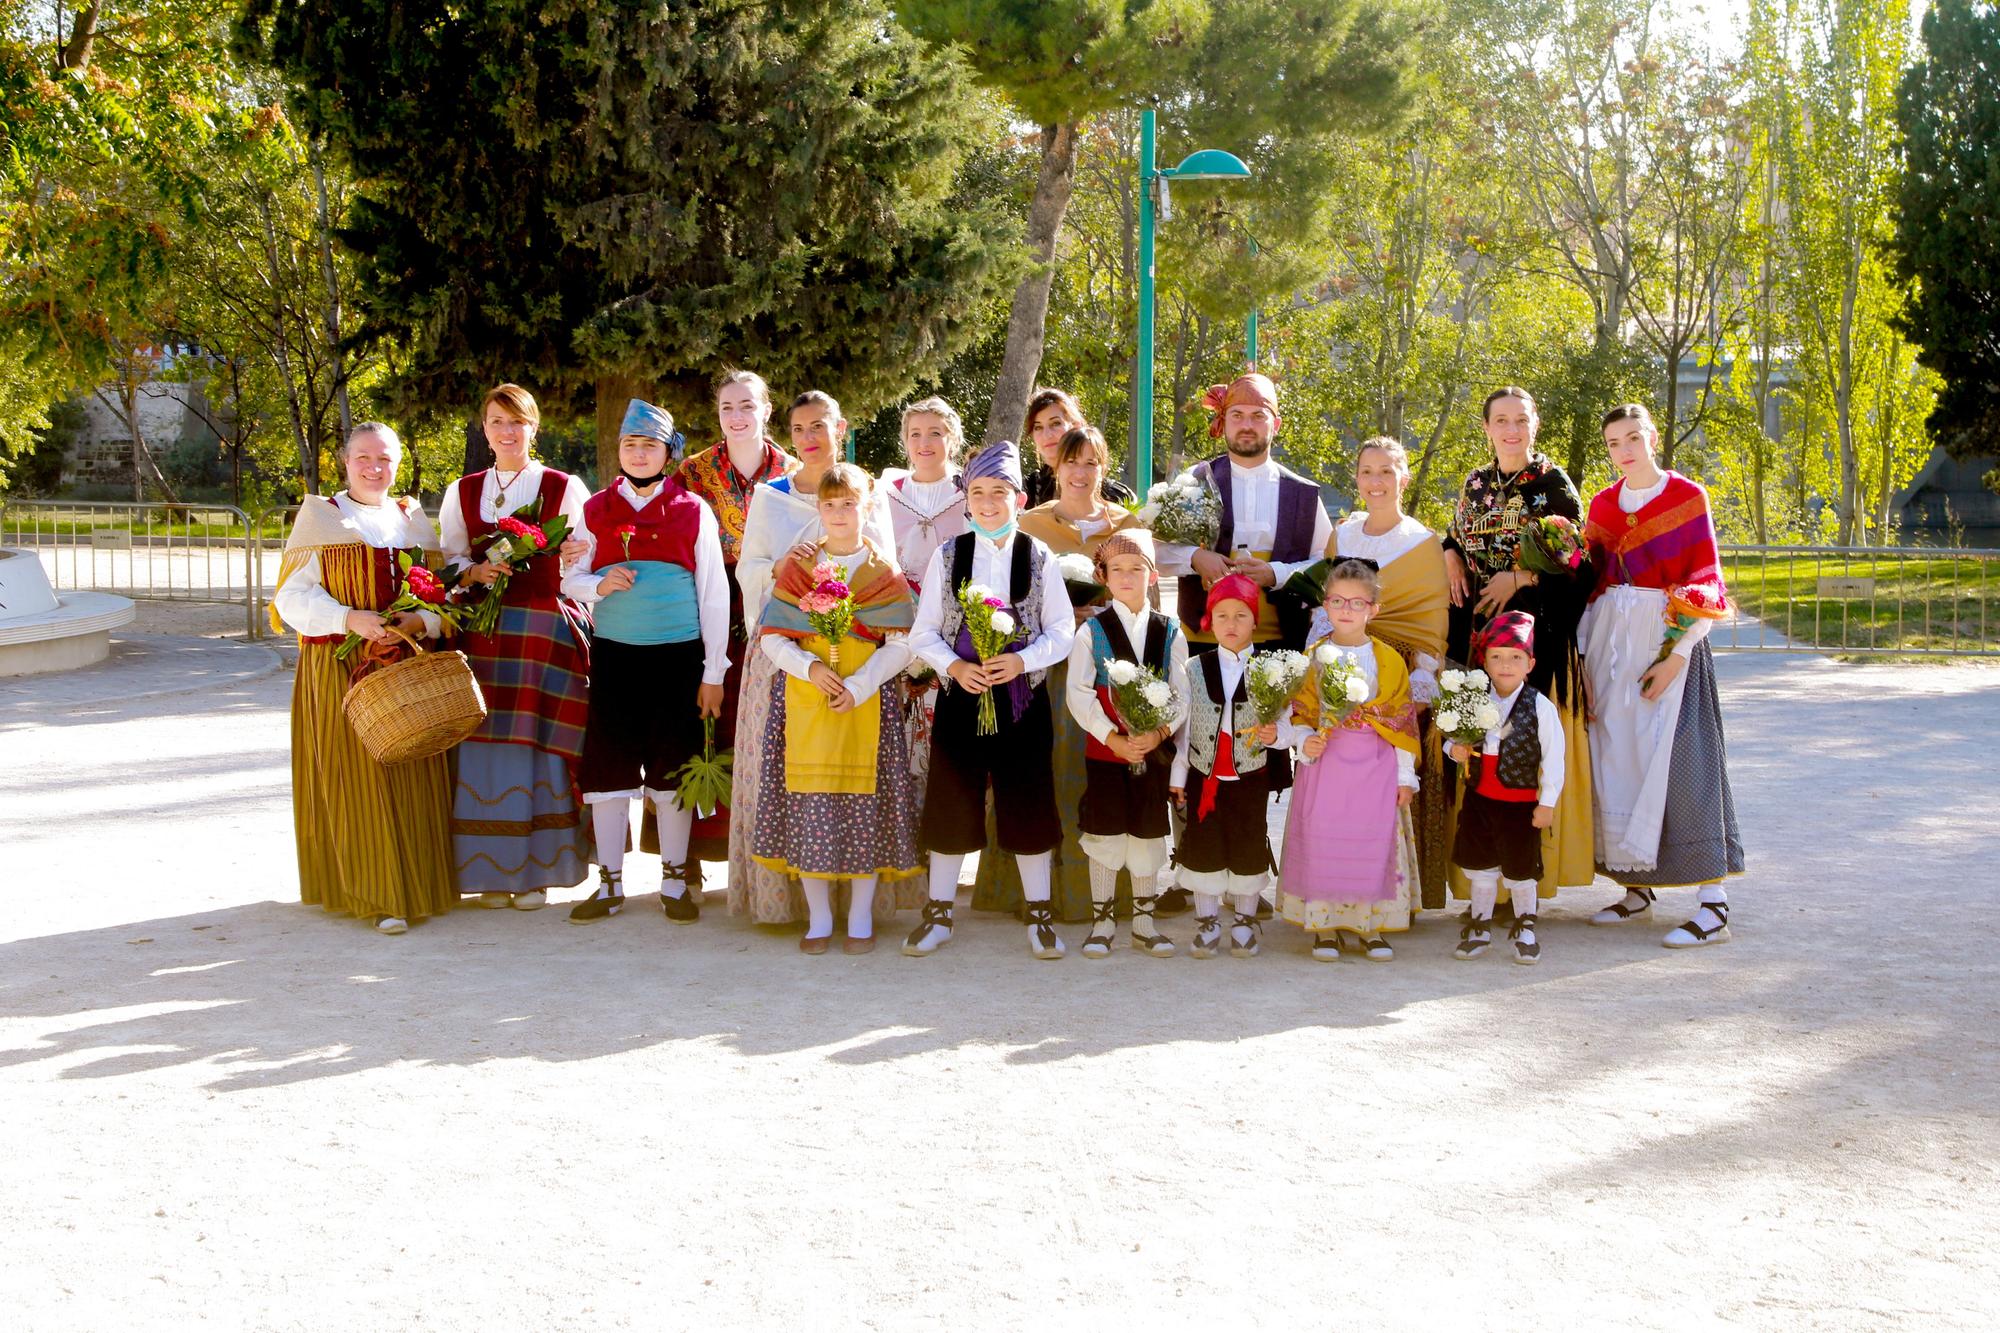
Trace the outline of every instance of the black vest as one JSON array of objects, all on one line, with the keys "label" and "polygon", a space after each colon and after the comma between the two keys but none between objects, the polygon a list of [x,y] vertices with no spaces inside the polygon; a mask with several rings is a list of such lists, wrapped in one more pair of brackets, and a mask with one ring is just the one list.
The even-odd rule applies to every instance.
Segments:
[{"label": "black vest", "polygon": [[1538,695],[1532,686],[1524,682],[1502,731],[1497,753],[1495,775],[1501,785],[1514,790],[1536,790],[1540,787],[1542,752],[1538,723]]}]

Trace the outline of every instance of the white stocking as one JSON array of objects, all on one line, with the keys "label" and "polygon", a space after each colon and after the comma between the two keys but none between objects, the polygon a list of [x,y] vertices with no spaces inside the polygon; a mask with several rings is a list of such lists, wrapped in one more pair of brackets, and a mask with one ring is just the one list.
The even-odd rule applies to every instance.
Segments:
[{"label": "white stocking", "polygon": [[1051,879],[1052,851],[1031,855],[1017,854],[1016,859],[1023,887],[1023,898],[1029,902],[1048,902],[1051,897]]},{"label": "white stocking", "polygon": [[815,877],[802,877],[801,882],[809,914],[807,937],[816,939],[831,936],[833,928],[833,918],[831,904],[831,884],[827,879]]},{"label": "white stocking", "polygon": [[671,877],[666,867],[680,865],[686,861],[694,814],[680,806],[676,792],[648,789],[647,793],[654,801],[657,819],[657,830],[663,871],[662,892],[677,899],[685,895],[687,888],[685,880]]},{"label": "white stocking", "polygon": [[1499,873],[1497,869],[1465,870],[1469,886],[1471,916],[1477,920],[1489,920],[1493,917],[1497,900]]},{"label": "white stocking", "polygon": [[623,794],[592,802],[587,794],[585,798],[590,805],[598,864],[613,875],[622,875],[630,818],[630,799]]},{"label": "white stocking", "polygon": [[847,921],[847,934],[850,939],[864,938],[873,935],[873,907],[877,885],[876,876],[857,876],[850,881],[850,898]]},{"label": "white stocking", "polygon": [[929,853],[929,876],[928,895],[933,900],[949,904],[955,900],[964,854],[934,852]]}]

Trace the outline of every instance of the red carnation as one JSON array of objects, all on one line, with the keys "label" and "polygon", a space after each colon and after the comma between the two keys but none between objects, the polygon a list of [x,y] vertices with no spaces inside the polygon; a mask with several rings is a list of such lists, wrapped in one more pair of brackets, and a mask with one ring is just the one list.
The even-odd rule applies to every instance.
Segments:
[{"label": "red carnation", "polygon": [[445,596],[445,590],[440,580],[428,569],[422,566],[414,566],[408,571],[407,582],[411,594],[429,603],[441,603]]}]

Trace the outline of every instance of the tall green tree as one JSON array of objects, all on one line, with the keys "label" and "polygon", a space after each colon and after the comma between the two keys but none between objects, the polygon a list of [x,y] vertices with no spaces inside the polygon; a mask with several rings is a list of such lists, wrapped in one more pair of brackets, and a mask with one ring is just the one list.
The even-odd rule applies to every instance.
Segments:
[{"label": "tall green tree", "polygon": [[[1262,291],[1283,289],[1285,267],[1298,264],[1299,251],[1277,243],[1281,215],[1319,210],[1326,176],[1300,168],[1325,162],[1324,140],[1333,129],[1394,122],[1408,100],[1401,78],[1409,60],[1405,14],[1392,0],[1056,0],[909,0],[896,6],[900,22],[932,42],[963,50],[980,77],[1040,129],[1041,167],[1027,210],[1027,247],[1033,267],[1016,288],[1002,364],[988,418],[989,439],[1016,433],[1042,361],[1058,244],[1076,183],[1077,153],[1085,125],[1121,109],[1155,106],[1161,116],[1161,160],[1200,146],[1228,148],[1248,160],[1257,176],[1227,204],[1212,189],[1189,189],[1184,205],[1204,212],[1206,225],[1183,230],[1188,279],[1179,304],[1187,322],[1217,319],[1222,303],[1239,320]],[[1262,204],[1256,220],[1270,238],[1243,224],[1258,193]],[[1163,234],[1159,270],[1167,274],[1174,241]],[[1234,244],[1220,244],[1224,219],[1234,211]],[[1251,236],[1258,238],[1262,263],[1246,263]],[[1232,271],[1230,283],[1215,280],[1219,267]],[[1174,293],[1161,291],[1171,314]]]},{"label": "tall green tree", "polygon": [[[1754,0],[1746,50],[1774,122],[1770,139],[1784,203],[1781,218],[1787,256],[1785,284],[1798,336],[1797,366],[1818,416],[1830,422],[1834,475],[1835,538],[1843,544],[1865,540],[1872,525],[1865,466],[1868,388],[1864,376],[1908,361],[1876,345],[1896,337],[1888,322],[1898,317],[1905,295],[1886,262],[1886,247],[1893,233],[1891,202],[1899,165],[1894,117],[1896,93],[1908,49],[1909,10],[1900,0]],[[1914,470],[1910,459],[1889,471]]]},{"label": "tall green tree", "polygon": [[[151,364],[150,348],[171,320],[170,258],[178,238],[198,223],[204,205],[199,167],[227,81],[222,50],[224,0],[96,0],[77,10],[0,0],[0,366],[0,453],[20,446],[40,413],[28,384],[37,385],[42,403],[86,390],[107,374],[127,383]],[[138,425],[132,395],[120,394],[132,439],[135,498],[159,471]]]},{"label": "tall green tree", "polygon": [[1902,75],[1895,116],[1904,141],[1904,169],[1897,183],[1895,249],[1898,274],[1916,285],[1905,318],[1925,364],[1942,376],[1943,385],[1931,423],[1947,449],[1961,458],[2000,453],[2000,10],[1968,0],[1936,0],[1922,21],[1923,55]]},{"label": "tall green tree", "polygon": [[858,420],[948,358],[976,333],[970,318],[1013,275],[997,212],[944,207],[960,159],[999,124],[951,54],[924,49],[871,0],[792,0],[766,5],[492,1],[464,7],[441,0],[248,0],[240,37],[299,86],[302,121],[350,157],[360,186],[343,238],[362,255],[367,334],[408,340],[404,392],[414,404],[467,403],[478,385],[504,376],[527,381],[557,404],[595,405],[601,473],[613,471],[617,422],[628,394],[654,394],[691,419],[707,408],[706,386],[725,361],[754,366],[781,387],[826,387],[850,403]]}]

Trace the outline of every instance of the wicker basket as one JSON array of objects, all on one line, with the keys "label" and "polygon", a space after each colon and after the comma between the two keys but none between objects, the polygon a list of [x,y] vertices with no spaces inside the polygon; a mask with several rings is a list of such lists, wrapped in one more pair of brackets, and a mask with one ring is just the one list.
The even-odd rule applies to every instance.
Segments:
[{"label": "wicker basket", "polygon": [[426,758],[442,753],[471,735],[488,714],[478,683],[463,652],[427,650],[394,627],[388,627],[416,649],[416,654],[365,676],[349,690],[342,705],[344,716],[374,760],[387,766]]}]

